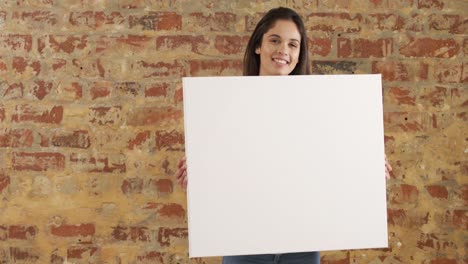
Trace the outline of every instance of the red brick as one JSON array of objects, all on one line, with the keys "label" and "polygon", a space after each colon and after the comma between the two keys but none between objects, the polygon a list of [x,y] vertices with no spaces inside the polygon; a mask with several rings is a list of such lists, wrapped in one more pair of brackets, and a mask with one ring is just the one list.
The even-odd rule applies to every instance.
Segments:
[{"label": "red brick", "polygon": [[312,56],[320,56],[325,57],[329,55],[331,51],[332,47],[332,40],[329,38],[311,38],[313,39],[309,39],[309,46],[310,52]]},{"label": "red brick", "polygon": [[466,33],[468,24],[468,20],[464,20],[462,16],[457,15],[441,14],[433,14],[429,16],[429,29],[435,31],[440,31],[447,32],[453,34],[462,34]]},{"label": "red brick", "polygon": [[46,81],[42,80],[35,80],[32,89],[33,89],[33,93],[36,97],[37,99],[41,100],[45,98],[51,91],[53,87],[53,83],[51,82]]},{"label": "red brick", "polygon": [[83,154],[71,153],[70,157],[71,167],[78,171],[102,173],[126,173],[126,168],[125,157],[122,153],[104,154]]},{"label": "red brick", "polygon": [[54,59],[52,65],[52,70],[55,71],[56,71],[65,67],[67,63],[67,60],[63,59]]},{"label": "red brick", "polygon": [[96,81],[98,82],[94,82],[93,86],[90,89],[90,93],[92,100],[94,100],[98,98],[104,98],[109,96],[111,92],[112,87],[112,83],[108,81]]},{"label": "red brick", "polygon": [[134,28],[136,27],[140,28],[144,30],[169,30],[176,31],[181,30],[182,26],[182,16],[174,12],[149,12],[149,14],[137,17],[138,16],[130,16],[129,21],[130,28]]},{"label": "red brick", "polygon": [[350,253],[348,252],[344,253],[344,251],[342,254],[333,256],[326,256],[326,255],[321,258],[320,263],[325,264],[351,264],[350,257]]},{"label": "red brick", "polygon": [[235,31],[236,27],[237,18],[236,14],[227,12],[211,12],[207,13],[195,12],[196,13],[191,13],[187,16],[183,18],[184,22],[184,30],[187,30],[197,32],[217,31],[222,32],[230,32]]},{"label": "red brick", "polygon": [[416,186],[405,184],[399,184],[401,185],[397,185],[392,188],[391,202],[395,204],[406,204],[408,203],[413,204],[417,202],[419,194],[419,192]]},{"label": "red brick", "polygon": [[24,24],[29,29],[37,29],[41,30],[45,27],[50,28],[57,24],[58,20],[58,15],[50,11],[25,11],[21,12],[14,12],[12,16],[12,20],[16,20],[16,24]]},{"label": "red brick", "polygon": [[448,191],[446,187],[441,185],[428,185],[430,186],[426,186],[426,189],[430,195],[434,198],[444,199],[448,199]]},{"label": "red brick", "polygon": [[62,132],[60,133],[56,132],[53,136],[51,140],[51,145],[57,147],[81,148],[85,149],[90,147],[90,137],[87,130],[77,130],[75,131],[66,133]]},{"label": "red brick", "polygon": [[12,69],[18,73],[22,74],[28,69],[26,68],[31,68],[35,75],[37,76],[41,71],[41,65],[39,61],[32,60],[23,58],[24,57],[14,57],[12,61]]},{"label": "red brick", "polygon": [[241,75],[242,71],[243,65],[242,61],[238,60],[190,60],[190,76],[212,76],[233,75]]},{"label": "red brick", "polygon": [[59,255],[58,254],[58,249],[57,249],[53,251],[50,258],[50,264],[63,264],[65,260],[65,258]]},{"label": "red brick", "polygon": [[87,223],[85,224],[69,225],[63,224],[59,226],[51,226],[51,234],[56,236],[65,237],[87,236],[93,236],[95,233],[95,225],[91,223]]},{"label": "red brick", "polygon": [[[4,174],[0,172],[0,194],[9,186],[10,182],[10,178],[9,176]],[[0,233],[0,240],[2,240],[2,236]],[[1,229],[1,225],[0,227]],[[1,230],[0,232],[1,234]]]},{"label": "red brick", "polygon": [[8,70],[8,68],[7,64],[10,64],[8,63],[7,63],[5,58],[0,57],[0,75],[1,75],[5,74]]},{"label": "red brick", "polygon": [[39,259],[39,255],[37,254],[33,248],[27,248],[11,247],[9,248],[9,252],[10,260],[14,263],[22,262],[23,263],[28,263],[35,262]]},{"label": "red brick", "polygon": [[174,94],[174,101],[175,103],[179,103],[183,101],[183,90],[184,89],[180,88],[176,90]]},{"label": "red brick", "polygon": [[83,26],[94,30],[99,29],[105,26],[110,25],[120,25],[125,24],[127,19],[119,12],[115,12],[107,13],[101,11],[97,12],[89,11],[83,12],[71,12],[69,18],[69,23],[74,26]]},{"label": "red brick", "polygon": [[113,51],[117,50],[122,53],[128,53],[126,52],[137,53],[143,51],[147,49],[154,49],[154,47],[150,45],[153,44],[153,38],[148,36],[140,35],[129,35],[127,36],[115,37],[103,36],[99,37],[96,42],[96,46],[95,51],[98,53],[109,51],[113,52]]},{"label": "red brick", "polygon": [[6,116],[5,110],[6,109],[2,106],[0,106],[0,122],[3,122],[5,119],[5,114]]},{"label": "red brick", "polygon": [[143,179],[139,178],[130,178],[126,179],[122,182],[121,189],[124,194],[138,194],[142,193],[143,189]]},{"label": "red brick", "polygon": [[11,239],[16,239],[23,240],[34,239],[38,230],[36,226],[28,226],[10,225],[8,229],[8,238]]},{"label": "red brick", "polygon": [[169,83],[155,83],[157,84],[152,84],[145,88],[145,97],[165,97],[168,95]]},{"label": "red brick", "polygon": [[218,35],[215,39],[215,48],[222,54],[226,55],[239,54],[243,54],[248,43],[249,37],[235,36]]},{"label": "red brick", "polygon": [[406,218],[406,211],[402,209],[389,209],[391,208],[387,209],[388,219],[388,223],[392,225],[401,225],[401,224]]},{"label": "red brick", "polygon": [[462,73],[461,82],[463,83],[467,83],[468,81],[468,63],[464,62],[466,63],[463,63],[462,69]]},{"label": "red brick", "polygon": [[172,193],[173,191],[173,184],[172,180],[168,179],[163,179],[153,180],[154,179],[150,180],[150,185],[154,186],[158,195],[159,196],[168,195]]},{"label": "red brick", "polygon": [[129,140],[128,144],[128,148],[131,150],[135,149],[135,147],[140,146],[147,141],[150,137],[150,131],[143,131],[145,132],[140,132],[136,135],[134,139]]},{"label": "red brick", "polygon": [[63,154],[59,153],[54,153],[40,152],[34,153],[18,152],[20,153],[14,152],[12,161],[14,170],[29,170],[36,171],[59,170],[63,170],[65,166],[65,158]]},{"label": "red brick", "polygon": [[7,82],[0,82],[0,91],[1,91],[0,95],[2,99],[2,100],[15,99],[19,99],[23,98],[24,94],[24,87],[23,83],[11,83],[11,84]]},{"label": "red brick", "polygon": [[367,24],[372,28],[384,31],[392,31],[399,30],[403,29],[406,23],[404,18],[401,15],[383,13],[379,13],[377,14],[370,14],[370,15],[366,17],[365,22]]},{"label": "red brick", "polygon": [[83,51],[88,45],[88,36],[69,36],[71,35],[64,36],[54,35],[50,35],[47,37],[43,37],[39,39],[38,46],[38,50],[40,53],[44,53],[44,50],[48,45],[53,52],[57,53],[64,52],[70,54],[75,52],[79,50]]},{"label": "red brick", "polygon": [[404,105],[415,106],[415,104],[416,96],[414,96],[411,90],[407,88],[401,87],[391,87],[388,92],[389,98],[390,98],[396,101],[398,105]]},{"label": "red brick", "polygon": [[93,256],[98,252],[98,248],[94,246],[74,246],[67,249],[67,258],[70,259],[88,259],[88,258]]},{"label": "red brick", "polygon": [[154,209],[158,215],[158,216],[162,217],[166,217],[172,219],[177,219],[181,220],[185,218],[185,210],[180,204],[170,203],[169,204],[157,203],[152,202],[147,204],[144,208],[145,209]]},{"label": "red brick", "polygon": [[121,114],[122,108],[121,106],[116,106],[110,107],[104,106],[102,107],[94,107],[90,108],[91,112],[90,113],[90,118],[89,122],[91,123],[100,125],[115,124],[119,122],[121,118]]},{"label": "red brick", "polygon": [[444,4],[442,0],[418,0],[417,5],[418,8],[421,9],[429,8],[434,9],[442,10],[444,6]]},{"label": "red brick", "polygon": [[81,84],[77,82],[72,82],[66,83],[68,82],[61,82],[58,88],[59,89],[59,93],[62,94],[62,99],[70,98],[71,96],[71,99],[81,99],[83,96],[83,88]]},{"label": "red brick", "polygon": [[411,81],[428,80],[428,65],[424,63],[410,63],[402,62],[388,61],[382,62],[378,61],[372,63],[372,73],[381,73],[383,81]]},{"label": "red brick", "polygon": [[451,221],[453,226],[463,229],[468,229],[468,210],[465,210],[462,209],[458,210],[453,210],[451,213],[452,217]]},{"label": "red brick", "polygon": [[30,35],[11,34],[7,35],[8,34],[3,34],[1,35],[0,36],[0,51],[9,53],[12,51],[27,52],[31,51],[32,45],[32,36]]},{"label": "red brick", "polygon": [[127,116],[127,125],[133,126],[150,125],[162,125],[165,123],[173,121],[179,121],[182,117],[182,111],[171,107],[140,107],[135,109]]},{"label": "red brick", "polygon": [[31,121],[37,123],[46,123],[57,124],[61,123],[63,116],[63,106],[54,106],[49,110],[42,110],[38,108],[27,105],[19,105],[15,107],[15,112],[12,116],[12,122],[18,122]]},{"label": "red brick", "polygon": [[32,130],[28,129],[7,129],[9,130],[4,130],[4,132],[0,132],[0,147],[10,147],[14,148],[21,147],[31,147],[33,143],[33,135]]},{"label": "red brick", "polygon": [[392,54],[393,50],[393,39],[388,38],[386,39],[371,40],[365,39],[356,39],[338,38],[337,42],[338,52],[338,57],[344,58],[353,57],[353,58],[386,57]]},{"label": "red brick", "polygon": [[306,26],[309,30],[314,31],[322,31],[330,33],[337,32],[346,32],[344,33],[360,32],[361,28],[362,16],[359,14],[352,16],[348,13],[311,13],[307,18],[305,22]]},{"label": "red brick", "polygon": [[449,58],[458,55],[460,49],[460,45],[453,39],[440,39],[424,38],[419,39],[413,39],[408,43],[406,45],[402,45],[400,49],[400,54],[407,57],[428,57]]},{"label": "red brick", "polygon": [[172,240],[175,239],[186,239],[188,236],[188,232],[187,228],[167,228],[161,227],[160,229],[159,227],[158,238],[158,242],[159,242],[161,246],[171,246]]},{"label": "red brick", "polygon": [[463,69],[463,65],[461,64],[451,64],[443,63],[443,62],[434,67],[434,76],[439,83],[457,83],[461,82]]},{"label": "red brick", "polygon": [[141,86],[139,83],[135,82],[114,82],[112,85],[112,89],[121,95],[129,95],[134,97],[140,94]]},{"label": "red brick", "polygon": [[438,258],[430,260],[429,264],[456,264],[458,263],[456,259],[442,258]]},{"label": "red brick", "polygon": [[427,113],[413,112],[408,113],[406,112],[384,112],[384,120],[385,130],[389,132],[415,132],[426,131],[429,127],[430,121],[430,117]]},{"label": "red brick", "polygon": [[178,36],[161,36],[156,38],[156,48],[160,51],[175,50],[179,52],[182,52],[190,50],[193,53],[197,54],[201,54],[203,50],[207,48],[210,43],[206,40],[204,36],[177,35]]}]

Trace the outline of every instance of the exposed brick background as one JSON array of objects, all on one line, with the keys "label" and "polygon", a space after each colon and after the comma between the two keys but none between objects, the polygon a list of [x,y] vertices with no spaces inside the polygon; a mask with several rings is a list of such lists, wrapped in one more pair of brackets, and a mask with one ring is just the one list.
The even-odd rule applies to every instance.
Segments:
[{"label": "exposed brick background", "polygon": [[268,9],[281,5],[292,7],[302,15],[307,26],[313,74],[364,73],[383,73],[385,137],[387,155],[394,169],[388,187],[389,249],[376,250],[322,252],[322,264],[385,263],[451,264],[468,262],[466,255],[468,220],[468,114],[468,37],[468,2],[464,0],[369,0],[255,1],[121,0],[117,1],[85,0],[0,0],[0,263],[198,263],[219,263],[220,258],[187,259],[186,196],[172,178],[177,162],[184,154],[181,76],[240,75],[244,49],[255,24]]}]

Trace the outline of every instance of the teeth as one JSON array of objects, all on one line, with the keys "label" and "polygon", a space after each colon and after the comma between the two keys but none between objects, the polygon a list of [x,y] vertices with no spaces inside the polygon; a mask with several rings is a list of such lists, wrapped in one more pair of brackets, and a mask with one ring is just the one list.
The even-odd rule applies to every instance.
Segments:
[{"label": "teeth", "polygon": [[286,60],[278,59],[272,59],[276,62],[282,64],[287,64],[287,61]]}]

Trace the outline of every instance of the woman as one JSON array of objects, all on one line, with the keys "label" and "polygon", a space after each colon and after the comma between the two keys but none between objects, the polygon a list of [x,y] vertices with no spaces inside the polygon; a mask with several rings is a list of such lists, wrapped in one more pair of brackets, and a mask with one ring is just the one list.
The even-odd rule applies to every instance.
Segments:
[{"label": "woman", "polygon": [[[244,57],[244,67],[243,72],[245,76],[286,75],[303,75],[310,74],[308,51],[307,36],[303,22],[299,15],[294,11],[288,8],[279,7],[271,10],[259,21],[249,40]],[[302,253],[272,254],[238,256],[229,256],[223,257],[223,264],[272,264],[276,263],[287,264],[313,264],[320,263],[319,252],[306,252]],[[176,176],[179,183],[186,189],[187,184],[187,175],[185,158],[179,162]],[[386,170],[387,178],[390,169],[387,163]]]}]

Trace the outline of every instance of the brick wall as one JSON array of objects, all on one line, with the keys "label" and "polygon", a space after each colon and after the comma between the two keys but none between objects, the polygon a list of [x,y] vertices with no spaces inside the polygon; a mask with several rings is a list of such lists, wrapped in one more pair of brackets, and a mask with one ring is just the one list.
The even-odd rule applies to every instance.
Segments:
[{"label": "brick wall", "polygon": [[311,42],[312,69],[315,74],[354,73],[383,73],[385,122],[387,155],[394,169],[388,188],[389,249],[379,250],[327,252],[322,253],[322,263],[335,264],[360,263],[401,263],[446,264],[465,263],[466,231],[468,227],[467,146],[468,75],[467,0],[387,0],[239,1],[125,0],[113,1],[91,0],[4,0],[0,5],[0,263],[198,263],[219,263],[219,258],[187,260],[186,196],[172,177],[178,160],[184,153],[181,76],[241,75],[243,52],[253,27],[266,10],[281,5],[292,7],[303,15]]}]

